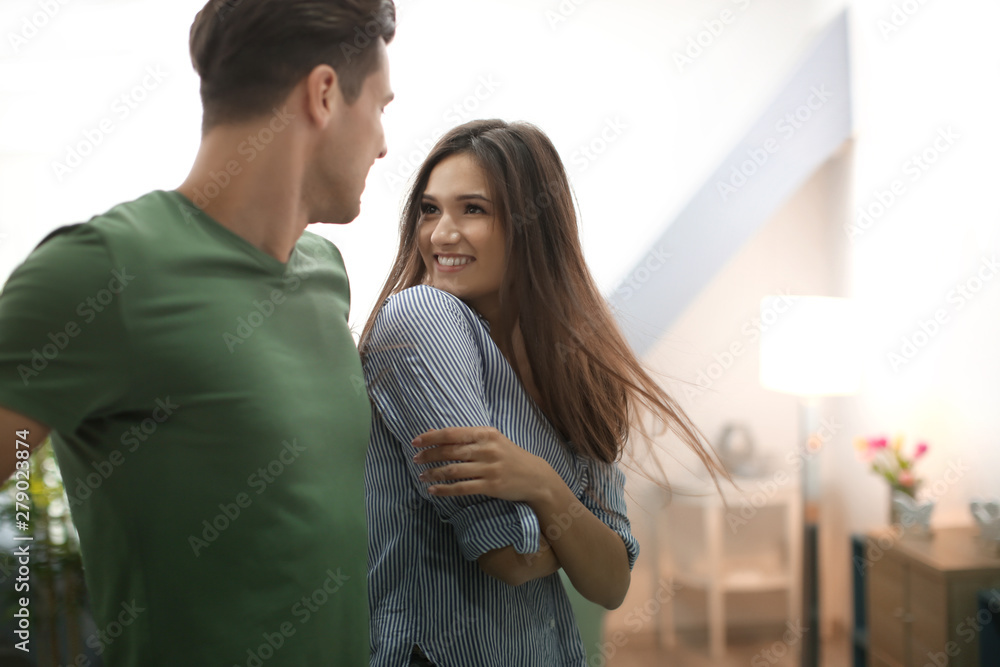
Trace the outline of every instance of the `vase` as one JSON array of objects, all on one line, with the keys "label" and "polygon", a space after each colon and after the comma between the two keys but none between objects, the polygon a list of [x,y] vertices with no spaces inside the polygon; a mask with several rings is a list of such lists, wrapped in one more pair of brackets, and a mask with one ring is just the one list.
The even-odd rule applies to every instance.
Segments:
[{"label": "vase", "polygon": [[890,495],[890,521],[894,527],[899,526],[903,533],[918,532],[930,534],[930,518],[936,503],[932,500],[919,502],[909,495],[894,489]]},{"label": "vase", "polygon": [[895,501],[895,497],[898,492],[891,489],[888,500],[889,508],[889,525],[894,527],[900,524],[900,514]]}]

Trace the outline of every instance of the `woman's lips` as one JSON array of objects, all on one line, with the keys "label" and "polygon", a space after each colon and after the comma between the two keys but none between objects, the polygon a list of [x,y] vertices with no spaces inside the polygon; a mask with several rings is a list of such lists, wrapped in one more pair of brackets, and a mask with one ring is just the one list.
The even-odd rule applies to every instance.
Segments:
[{"label": "woman's lips", "polygon": [[443,273],[453,273],[460,272],[476,260],[468,255],[434,255],[435,265],[437,270]]}]

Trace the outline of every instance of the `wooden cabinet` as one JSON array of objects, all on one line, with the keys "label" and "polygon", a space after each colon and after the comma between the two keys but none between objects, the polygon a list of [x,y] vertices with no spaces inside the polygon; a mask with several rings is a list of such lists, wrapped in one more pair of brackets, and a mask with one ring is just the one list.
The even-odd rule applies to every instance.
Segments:
[{"label": "wooden cabinet", "polygon": [[994,545],[985,543],[978,536],[978,528],[937,528],[930,536],[904,535],[886,531],[867,535],[865,563],[855,565],[867,567],[868,620],[870,629],[869,667],[979,667],[979,624],[977,620],[976,591],[1000,586],[1000,559]]}]

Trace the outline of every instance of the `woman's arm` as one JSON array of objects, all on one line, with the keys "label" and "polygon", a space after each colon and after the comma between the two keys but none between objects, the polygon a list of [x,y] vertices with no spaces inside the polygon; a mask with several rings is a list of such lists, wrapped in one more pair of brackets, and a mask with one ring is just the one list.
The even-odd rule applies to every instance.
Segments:
[{"label": "woman's arm", "polygon": [[610,609],[616,609],[622,604],[630,585],[630,572],[628,555],[623,540],[581,503],[553,470],[554,481],[539,491],[538,498],[526,501],[538,517],[543,535],[552,539],[552,548],[577,591],[589,600]]},{"label": "woman's arm", "polygon": [[[422,449],[415,458],[418,463],[454,462],[424,471],[421,479],[435,483],[428,491],[434,495],[447,497],[480,494],[528,504],[536,514],[543,534],[550,543],[555,556],[577,590],[586,598],[609,609],[614,609],[621,605],[630,585],[630,559],[622,537],[594,515],[573,493],[546,461],[517,446],[494,428],[449,428],[425,433],[414,440],[414,446]],[[450,480],[463,480],[453,483],[439,484]]]},{"label": "woman's arm", "polygon": [[487,574],[512,586],[518,586],[529,581],[551,575],[560,569],[560,564],[552,548],[545,538],[540,538],[540,551],[530,554],[520,554],[511,546],[494,550],[482,555],[478,560],[479,567]]},{"label": "woman's arm", "polygon": [[[483,363],[468,317],[475,316],[461,310],[457,298],[429,287],[416,287],[404,291],[387,300],[375,322],[364,359],[365,376],[374,410],[405,452],[400,463],[413,479],[416,491],[453,530],[462,555],[469,561],[477,561],[493,552],[510,552],[487,557],[488,572],[501,580],[525,578],[525,563],[515,558],[519,551],[530,555],[539,552],[540,529],[536,515],[527,504],[509,502],[493,498],[449,497],[432,495],[418,477],[427,467],[412,460],[412,450],[408,444],[416,436],[430,429],[456,425],[485,427],[492,424],[491,412],[485,402]],[[543,559],[531,559],[531,566],[539,566]]]}]

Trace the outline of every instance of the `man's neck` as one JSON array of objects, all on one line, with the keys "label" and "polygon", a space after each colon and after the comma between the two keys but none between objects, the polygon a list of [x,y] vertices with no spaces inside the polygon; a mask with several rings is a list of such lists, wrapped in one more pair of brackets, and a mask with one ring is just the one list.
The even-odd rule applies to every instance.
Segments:
[{"label": "man's neck", "polygon": [[291,140],[276,140],[258,150],[246,140],[255,126],[216,128],[204,137],[192,170],[184,182],[177,190],[220,224],[242,237],[256,247],[282,262],[287,262],[297,242],[311,219],[303,198],[303,183],[305,164]]}]

